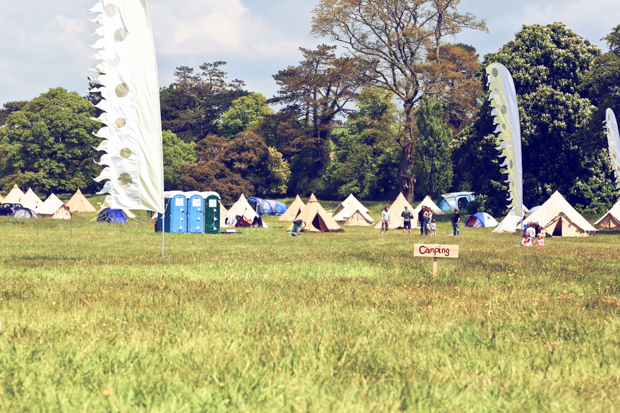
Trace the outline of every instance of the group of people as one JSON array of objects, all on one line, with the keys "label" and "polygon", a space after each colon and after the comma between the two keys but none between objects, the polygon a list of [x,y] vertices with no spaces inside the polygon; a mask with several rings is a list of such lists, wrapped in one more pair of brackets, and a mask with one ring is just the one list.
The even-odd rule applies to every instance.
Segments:
[{"label": "group of people", "polygon": [[[533,246],[531,245],[540,246],[545,246],[544,239],[544,235],[542,231],[544,229],[537,223],[533,223],[527,227],[523,234],[521,245],[524,246]],[[533,243],[535,239],[535,245]]]},{"label": "group of people", "polygon": [[[436,223],[432,216],[433,216],[431,208],[423,205],[418,215],[418,220],[420,227],[421,235],[425,235],[436,236]],[[405,208],[401,215],[403,219],[403,236],[405,236],[407,229],[410,237],[411,235],[413,214],[406,205]],[[387,205],[381,214],[381,235],[389,233],[388,232],[390,220],[389,208]]]}]

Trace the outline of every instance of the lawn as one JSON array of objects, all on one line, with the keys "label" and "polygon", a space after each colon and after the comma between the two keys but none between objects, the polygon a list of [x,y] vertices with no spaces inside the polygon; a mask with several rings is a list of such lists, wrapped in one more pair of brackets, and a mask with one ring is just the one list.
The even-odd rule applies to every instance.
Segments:
[{"label": "lawn", "polygon": [[[94,223],[81,216],[69,222],[42,220],[37,222],[0,219],[0,411],[117,411],[134,412],[247,411],[377,412],[398,411],[474,412],[537,411],[616,411],[620,405],[620,286],[619,233],[600,233],[591,238],[551,238],[546,248],[520,248],[516,236],[492,233],[486,229],[462,229],[460,238],[451,237],[450,223],[441,219],[435,243],[460,244],[459,260],[440,260],[438,277],[431,277],[432,259],[413,259],[413,244],[421,240],[419,232],[410,238],[395,230],[383,237],[374,228],[348,228],[341,234],[304,234],[298,239],[285,232],[287,224],[267,217],[271,229],[247,229],[240,235],[166,235],[166,258],[161,259],[161,234],[154,233],[152,225],[140,214],[140,220],[124,225]],[[375,219],[383,205],[376,202],[371,209]],[[325,203],[327,210],[338,203]]]}]

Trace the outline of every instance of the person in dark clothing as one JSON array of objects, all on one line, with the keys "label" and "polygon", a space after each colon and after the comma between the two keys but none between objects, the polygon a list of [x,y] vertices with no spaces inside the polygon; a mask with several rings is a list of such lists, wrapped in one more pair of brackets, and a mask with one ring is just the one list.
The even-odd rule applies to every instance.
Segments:
[{"label": "person in dark clothing", "polygon": [[424,219],[425,207],[422,207],[419,212],[418,215],[418,222],[420,226],[421,235],[424,235]]},{"label": "person in dark clothing", "polygon": [[453,230],[453,235],[456,236],[460,235],[459,222],[460,224],[460,215],[458,209],[456,209],[455,208],[454,213],[452,220]]}]

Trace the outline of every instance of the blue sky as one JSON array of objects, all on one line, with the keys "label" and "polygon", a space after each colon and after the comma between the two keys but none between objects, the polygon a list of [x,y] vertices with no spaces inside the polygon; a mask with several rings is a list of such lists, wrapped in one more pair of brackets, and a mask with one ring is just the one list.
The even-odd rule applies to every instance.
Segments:
[{"label": "blue sky", "polygon": [[[245,80],[249,90],[271,96],[278,90],[271,76],[279,70],[297,63],[301,57],[298,47],[310,48],[328,40],[315,38],[309,34],[314,1],[304,0],[149,0],[156,44],[161,85],[172,83],[175,67],[183,65],[196,67],[202,63],[223,60],[228,62],[226,68],[230,77]],[[0,17],[0,104],[14,100],[29,100],[53,87],[62,87],[85,94],[87,87],[86,79],[94,62],[87,58],[95,52],[87,46],[95,41],[92,33],[96,26],[87,20],[86,12],[95,1],[57,0],[53,1],[29,0],[12,1],[2,0],[2,11]],[[481,55],[496,51],[524,25],[563,22],[575,32],[606,50],[606,45],[599,40],[609,33],[620,21],[617,17],[617,0],[551,0],[544,2],[537,0],[462,0],[459,9],[486,19],[489,33],[465,31],[454,40],[473,45]]]}]

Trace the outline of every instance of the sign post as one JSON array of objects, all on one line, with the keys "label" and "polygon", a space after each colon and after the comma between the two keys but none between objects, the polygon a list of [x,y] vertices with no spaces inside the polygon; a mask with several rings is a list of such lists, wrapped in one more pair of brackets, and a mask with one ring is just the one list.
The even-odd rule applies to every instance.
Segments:
[{"label": "sign post", "polygon": [[459,245],[449,245],[427,244],[414,244],[414,257],[433,258],[433,265],[432,274],[434,278],[437,274],[437,268],[438,258],[459,258]]}]

